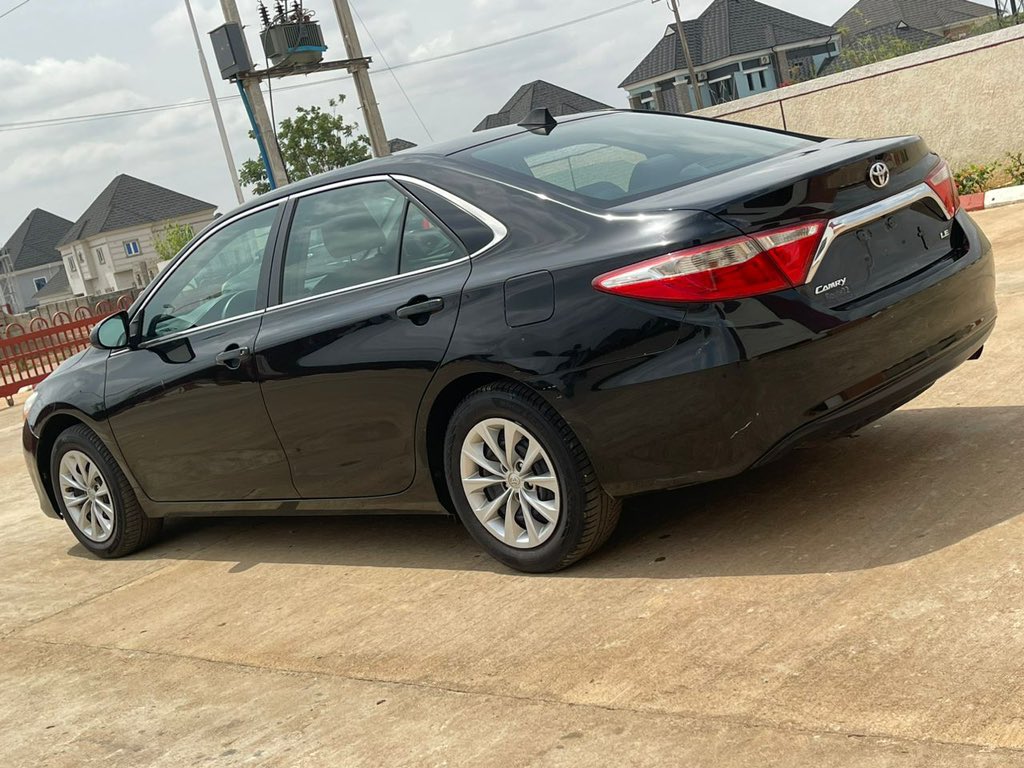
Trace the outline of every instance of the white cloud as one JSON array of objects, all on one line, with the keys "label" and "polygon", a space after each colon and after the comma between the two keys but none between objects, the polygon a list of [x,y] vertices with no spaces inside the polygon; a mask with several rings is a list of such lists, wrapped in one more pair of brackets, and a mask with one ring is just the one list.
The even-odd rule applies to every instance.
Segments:
[{"label": "white cloud", "polygon": [[42,110],[51,112],[71,106],[79,106],[91,96],[98,94],[123,96],[124,90],[131,82],[131,69],[125,64],[101,55],[95,55],[83,60],[44,58],[27,64],[8,59],[0,59],[0,80],[5,84],[0,91],[0,114],[4,115],[4,122],[13,122],[17,116],[39,117]]},{"label": "white cloud", "polygon": [[409,60],[415,61],[416,60],[444,54],[453,51],[454,32],[451,29],[419,45],[412,49],[409,55]]},{"label": "white cloud", "polygon": [[[165,46],[179,45],[184,42],[192,42],[192,34],[184,5],[180,2],[176,2],[173,8],[155,21],[150,28],[153,39],[159,44]],[[225,22],[219,3],[215,0],[191,0],[192,9],[201,38],[211,30]]]}]

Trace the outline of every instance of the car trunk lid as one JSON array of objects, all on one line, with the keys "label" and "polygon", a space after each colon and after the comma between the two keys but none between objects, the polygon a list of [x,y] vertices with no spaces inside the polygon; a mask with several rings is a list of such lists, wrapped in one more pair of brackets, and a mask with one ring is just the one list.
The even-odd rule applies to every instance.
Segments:
[{"label": "car trunk lid", "polygon": [[876,140],[827,140],[754,165],[648,197],[616,208],[618,212],[700,208],[714,214],[750,237],[771,228],[813,221],[830,222],[823,243],[798,291],[815,306],[837,307],[872,294],[957,252],[957,231],[940,197],[926,181],[940,161],[918,136]]}]

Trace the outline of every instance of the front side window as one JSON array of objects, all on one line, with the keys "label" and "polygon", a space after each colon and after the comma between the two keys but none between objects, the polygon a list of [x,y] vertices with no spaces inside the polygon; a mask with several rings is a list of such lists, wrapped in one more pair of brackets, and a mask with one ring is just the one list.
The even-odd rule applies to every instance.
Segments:
[{"label": "front side window", "polygon": [[181,262],[145,304],[143,338],[152,339],[241,315],[256,309],[260,274],[265,257],[267,241],[278,209],[273,207],[252,214],[213,233]]},{"label": "front side window", "polygon": [[406,199],[392,184],[383,181],[352,185],[305,196],[298,200],[286,247],[283,272],[282,301],[287,302],[319,295],[393,276],[399,273],[399,259]]},{"label": "front side window", "polygon": [[37,292],[41,290],[45,287],[47,283],[47,279],[44,277],[39,277],[34,279],[34,285]]},{"label": "front side window", "polygon": [[139,244],[137,240],[132,240],[130,241],[126,241],[123,243],[124,249],[126,256],[132,256],[140,254],[140,248]]}]

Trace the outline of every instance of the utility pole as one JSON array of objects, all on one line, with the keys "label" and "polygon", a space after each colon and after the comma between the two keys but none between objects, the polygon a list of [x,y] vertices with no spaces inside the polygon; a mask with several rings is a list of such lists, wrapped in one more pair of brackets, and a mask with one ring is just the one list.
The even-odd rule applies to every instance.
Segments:
[{"label": "utility pole", "polygon": [[218,102],[215,93],[190,2],[190,0],[184,0],[195,43],[205,83],[221,141],[230,176],[232,180],[238,203],[242,204],[244,200],[239,180],[238,171],[234,162]]},{"label": "utility pole", "polygon": [[349,69],[353,76],[358,96],[365,119],[373,152],[376,157],[388,156],[390,153],[384,128],[368,71],[369,66],[365,59],[347,0],[333,0],[342,34],[348,58],[354,60],[361,60],[361,63],[354,63]]},{"label": "utility pole", "polygon": [[[276,126],[272,125],[258,80],[249,78],[239,78],[239,85],[247,97],[257,132],[262,140],[262,147],[265,151],[272,188],[287,183],[288,177],[276,138]],[[220,0],[226,22],[233,22],[244,28],[235,0]],[[246,42],[246,51],[248,56],[248,46]]]},{"label": "utility pole", "polygon": [[687,66],[690,84],[693,88],[698,109],[704,109],[703,98],[697,78],[679,10],[679,0],[667,0],[669,6],[674,14],[676,29],[682,48]]}]

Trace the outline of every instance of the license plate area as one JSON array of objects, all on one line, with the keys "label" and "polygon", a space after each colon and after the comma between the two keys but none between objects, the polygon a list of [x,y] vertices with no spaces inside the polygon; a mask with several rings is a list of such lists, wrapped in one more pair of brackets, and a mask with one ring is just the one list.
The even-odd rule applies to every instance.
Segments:
[{"label": "license plate area", "polygon": [[841,305],[890,285],[949,255],[953,249],[955,221],[947,221],[936,215],[926,203],[922,201],[845,233],[835,241],[815,275],[813,282],[799,289],[810,301],[830,307]]}]

